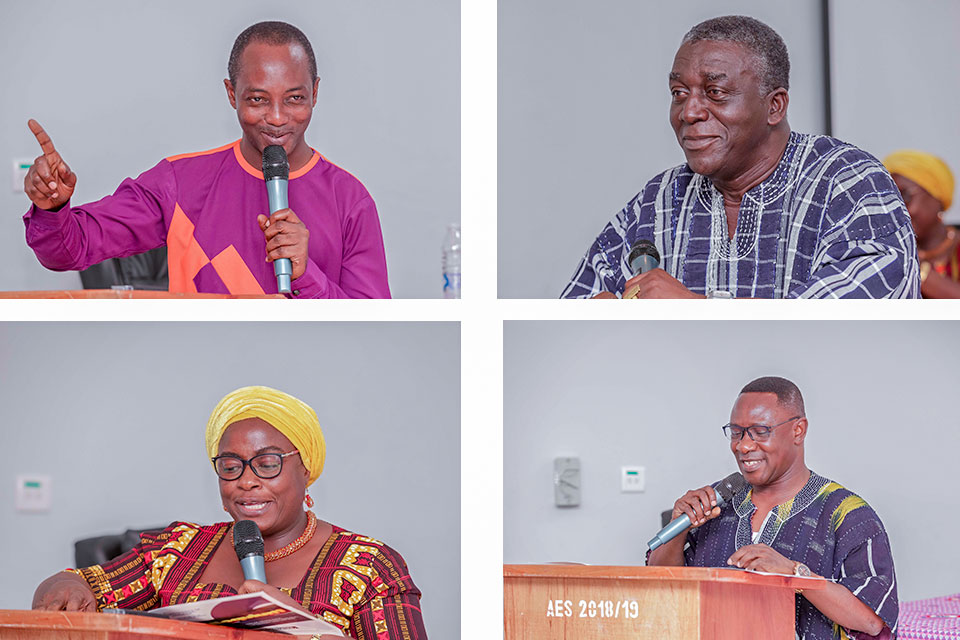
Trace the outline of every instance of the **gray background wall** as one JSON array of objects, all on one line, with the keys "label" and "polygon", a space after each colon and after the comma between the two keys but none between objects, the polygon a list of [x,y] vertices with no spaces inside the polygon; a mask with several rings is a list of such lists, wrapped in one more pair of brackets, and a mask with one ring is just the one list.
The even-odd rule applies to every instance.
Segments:
[{"label": "gray background wall", "polygon": [[45,271],[25,243],[21,217],[29,205],[25,194],[12,191],[12,158],[36,158],[40,150],[25,122],[33,116],[47,129],[61,153],[79,177],[75,200],[83,203],[113,192],[124,177],[135,176],[169,155],[218,147],[240,137],[240,129],[222,84],[232,43],[241,30],[260,20],[279,19],[298,25],[310,38],[318,60],[320,90],[307,141],[323,155],[360,178],[378,205],[384,236],[391,287],[395,297],[441,297],[440,248],[447,223],[460,221],[459,3],[446,0],[410,0],[401,3],[297,0],[280,5],[248,0],[224,0],[147,2],[143,0],[50,0],[41,9],[27,2],[4,2],[0,14],[0,85],[8,92],[0,116],[0,290],[81,288],[78,275]]},{"label": "gray background wall", "polygon": [[[810,426],[806,443],[807,466],[861,494],[884,520],[893,547],[901,601],[956,593],[955,567],[960,565],[960,552],[952,542],[960,520],[951,495],[959,479],[955,455],[960,448],[960,421],[956,409],[960,354],[957,322],[730,322],[505,322],[504,335],[504,488],[504,563],[569,561],[599,564],[643,565],[647,542],[659,528],[660,514],[685,492],[723,477],[737,468],[719,426],[727,422],[733,402],[742,385],[761,375],[782,375],[796,382],[804,394]],[[553,506],[552,460],[559,456],[580,456],[582,471],[582,506],[563,509]],[[645,493],[620,493],[620,466],[644,465],[647,485]]]},{"label": "gray background wall", "polygon": [[[4,443],[0,498],[0,548],[7,549],[0,573],[0,608],[29,608],[34,588],[43,578],[72,564],[74,539],[165,524],[178,519],[207,523],[223,520],[216,478],[205,455],[204,429],[211,410],[225,393],[248,384],[263,384],[288,391],[314,407],[324,428],[328,452],[325,471],[311,489],[317,516],[349,529],[379,538],[402,552],[423,595],[423,613],[431,638],[457,638],[460,630],[460,343],[457,323],[8,323],[0,324],[0,430]],[[53,509],[47,514],[24,514],[14,510],[13,491],[17,474],[52,475]],[[277,340],[296,346],[272,357]]]},{"label": "gray background wall", "polygon": [[[608,221],[657,173],[685,161],[668,122],[669,95],[666,78],[682,36],[695,23],[719,15],[739,13],[754,16],[775,28],[785,40],[791,57],[790,125],[797,131],[824,133],[822,54],[820,0],[728,0],[720,3],[704,0],[682,3],[605,0],[587,5],[573,1],[517,0],[499,3],[498,223],[498,295],[502,298],[556,298],[569,280],[580,258]],[[960,172],[960,132],[949,112],[957,94],[957,65],[960,43],[954,35],[958,8],[949,0],[835,0],[841,84],[833,97],[838,125],[834,133],[880,156],[902,143],[942,152]]]},{"label": "gray background wall", "polygon": [[[953,0],[831,0],[832,39],[832,79],[834,135],[869,150],[880,158],[900,148],[920,149],[939,156],[960,176],[960,119],[948,115],[960,101],[960,40],[956,37],[960,23],[960,4]],[[955,224],[960,223],[960,206],[953,205],[944,219]]]}]

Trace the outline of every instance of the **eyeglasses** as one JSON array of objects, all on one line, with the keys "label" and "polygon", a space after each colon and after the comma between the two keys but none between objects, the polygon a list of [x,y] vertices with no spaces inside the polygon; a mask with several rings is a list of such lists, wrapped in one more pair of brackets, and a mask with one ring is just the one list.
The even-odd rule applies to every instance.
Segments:
[{"label": "eyeglasses", "polygon": [[764,442],[768,440],[773,429],[803,417],[804,416],[796,416],[772,426],[758,425],[749,427],[745,427],[729,424],[722,426],[723,434],[732,441],[741,441],[745,433],[748,435],[753,442]]},{"label": "eyeglasses", "polygon": [[243,474],[248,464],[255,474],[262,479],[270,479],[278,476],[282,472],[283,458],[300,453],[297,451],[292,451],[284,454],[270,453],[259,454],[247,460],[234,455],[220,455],[211,459],[215,470],[220,479],[230,481],[239,479]]}]

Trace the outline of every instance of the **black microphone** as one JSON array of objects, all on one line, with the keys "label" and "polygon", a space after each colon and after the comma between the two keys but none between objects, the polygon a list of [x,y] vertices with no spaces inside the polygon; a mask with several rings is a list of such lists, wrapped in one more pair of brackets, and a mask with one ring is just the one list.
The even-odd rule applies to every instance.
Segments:
[{"label": "black microphone", "polygon": [[[691,522],[687,514],[683,514],[672,521],[657,533],[655,537],[648,542],[648,546],[651,551],[677,536],[691,526]],[[734,473],[721,480],[715,490],[717,497],[717,506],[721,507],[737,493],[745,487],[746,483],[740,473]]]},{"label": "black microphone", "polygon": [[641,239],[632,246],[628,258],[628,263],[634,276],[647,272],[658,267],[660,262],[660,255],[652,241],[645,239]]},{"label": "black microphone", "polygon": [[234,547],[241,564],[245,580],[256,580],[266,583],[264,552],[264,544],[262,536],[256,523],[250,520],[242,520],[235,523],[233,533]]},{"label": "black microphone", "polygon": [[[283,147],[279,145],[270,145],[265,148],[262,155],[262,168],[267,190],[270,214],[288,207],[288,189],[289,167],[287,156]],[[292,264],[290,258],[281,258],[274,261],[274,269],[278,285],[278,291],[282,293],[291,293]]]}]

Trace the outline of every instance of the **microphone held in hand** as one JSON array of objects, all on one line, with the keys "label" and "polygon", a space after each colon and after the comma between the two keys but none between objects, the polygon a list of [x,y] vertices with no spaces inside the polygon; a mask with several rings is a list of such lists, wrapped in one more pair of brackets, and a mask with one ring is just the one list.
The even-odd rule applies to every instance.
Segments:
[{"label": "microphone held in hand", "polygon": [[240,561],[245,580],[256,580],[266,583],[264,552],[264,544],[262,536],[256,523],[249,520],[242,520],[235,523],[233,533],[234,548]]},{"label": "microphone held in hand", "polygon": [[628,258],[628,263],[634,276],[645,273],[658,267],[660,263],[660,255],[652,241],[645,239],[641,239],[632,246]]},{"label": "microphone held in hand", "polygon": [[[657,533],[655,537],[648,542],[648,546],[651,551],[672,539],[690,527],[691,523],[688,514],[683,514],[672,521]],[[740,473],[734,473],[721,480],[715,490],[717,497],[717,506],[721,507],[737,493],[745,487],[746,483]]]},{"label": "microphone held in hand", "polygon": [[[268,197],[270,214],[288,207],[288,189],[289,167],[287,156],[283,147],[279,145],[270,145],[265,148],[262,155],[262,166]],[[291,293],[292,262],[287,258],[274,259],[274,269],[278,285],[278,291],[282,293]]]}]

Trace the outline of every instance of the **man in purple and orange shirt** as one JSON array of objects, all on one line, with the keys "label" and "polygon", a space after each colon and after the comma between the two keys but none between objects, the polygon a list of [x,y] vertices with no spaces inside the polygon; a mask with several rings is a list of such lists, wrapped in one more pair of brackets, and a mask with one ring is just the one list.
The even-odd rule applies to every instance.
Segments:
[{"label": "man in purple and orange shirt", "polygon": [[[28,123],[43,150],[25,178],[25,191],[34,204],[24,217],[27,241],[43,265],[54,270],[80,270],[110,258],[128,256],[167,245],[170,291],[242,294],[277,293],[272,260],[289,257],[293,267],[292,298],[390,298],[385,257],[378,215],[372,198],[357,179],[310,148],[304,138],[317,98],[318,78],[314,53],[306,36],[297,28],[282,22],[261,22],[246,29],[235,41],[224,82],[231,106],[236,109],[243,134],[240,140],[216,149],[169,157],[134,179],[126,179],[113,195],[89,204],[73,206],[69,202],[77,180],[41,126],[34,119]],[[268,216],[268,203],[261,166],[263,148],[282,144],[290,164],[288,207]]]}]

